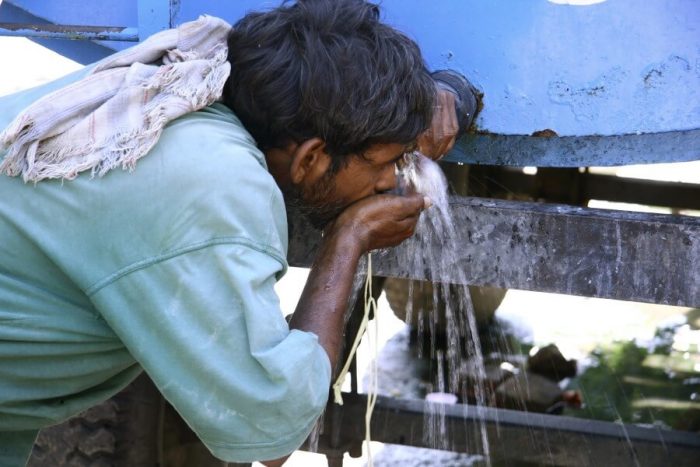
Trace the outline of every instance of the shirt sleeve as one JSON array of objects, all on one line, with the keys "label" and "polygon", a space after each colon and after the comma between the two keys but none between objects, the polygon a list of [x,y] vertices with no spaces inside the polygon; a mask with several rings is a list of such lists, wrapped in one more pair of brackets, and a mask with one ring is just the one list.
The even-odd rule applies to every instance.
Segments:
[{"label": "shirt sleeve", "polygon": [[104,318],[153,380],[163,394],[214,454],[223,460],[243,462],[278,458],[291,452],[302,444],[326,404],[331,374],[329,359],[314,334],[297,330],[290,331],[281,313],[278,300],[273,287],[276,275],[284,269],[284,259],[276,258],[246,239],[226,239],[198,244],[167,254],[128,272],[95,292],[91,298]]}]

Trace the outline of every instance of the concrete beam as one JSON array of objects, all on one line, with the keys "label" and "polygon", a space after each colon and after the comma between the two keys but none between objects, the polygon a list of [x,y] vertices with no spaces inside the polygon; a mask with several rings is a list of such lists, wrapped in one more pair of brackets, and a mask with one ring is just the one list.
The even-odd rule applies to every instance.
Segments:
[{"label": "concrete beam", "polygon": [[[454,283],[467,282],[474,285],[490,285],[499,287],[682,306],[700,306],[700,218],[582,208],[562,205],[491,200],[479,198],[453,197],[450,204],[452,216],[458,226],[456,230],[458,251],[445,251],[454,265],[441,281]],[[296,215],[290,219],[290,265],[309,266],[320,236]],[[433,280],[428,271],[406,270],[391,251],[375,254],[374,264],[377,275]],[[442,248],[441,239],[436,239],[431,248]]]}]

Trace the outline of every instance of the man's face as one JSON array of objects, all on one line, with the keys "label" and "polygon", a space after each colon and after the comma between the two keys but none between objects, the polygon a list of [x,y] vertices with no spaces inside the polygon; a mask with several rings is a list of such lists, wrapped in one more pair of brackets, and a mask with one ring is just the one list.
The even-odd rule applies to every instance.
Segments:
[{"label": "man's face", "polygon": [[345,164],[333,174],[329,167],[321,177],[313,184],[297,188],[292,196],[303,212],[316,228],[322,228],[337,217],[343,210],[353,203],[369,196],[387,192],[396,188],[396,165],[401,159],[407,148],[403,144],[375,144],[362,156],[350,156]]}]

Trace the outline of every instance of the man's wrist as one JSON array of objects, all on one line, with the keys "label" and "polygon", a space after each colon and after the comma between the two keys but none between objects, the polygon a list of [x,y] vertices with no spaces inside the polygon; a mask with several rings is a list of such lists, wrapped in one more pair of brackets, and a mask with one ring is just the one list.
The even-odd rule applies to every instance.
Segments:
[{"label": "man's wrist", "polygon": [[354,256],[358,258],[363,254],[369,250],[369,237],[362,226],[357,223],[346,223],[339,219],[324,233],[324,243],[332,250],[342,252],[350,256]]}]

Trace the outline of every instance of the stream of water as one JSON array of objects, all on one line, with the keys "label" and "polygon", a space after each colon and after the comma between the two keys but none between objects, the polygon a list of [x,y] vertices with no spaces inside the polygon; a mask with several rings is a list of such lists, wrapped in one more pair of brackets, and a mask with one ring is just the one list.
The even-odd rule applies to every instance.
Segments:
[{"label": "stream of water", "polygon": [[[478,381],[485,381],[486,377],[474,310],[464,273],[460,269],[458,284],[446,284],[440,281],[442,277],[454,276],[453,252],[457,250],[455,227],[450,213],[447,182],[437,163],[417,153],[406,155],[406,160],[399,172],[399,191],[404,192],[418,192],[430,198],[433,205],[422,213],[414,236],[392,250],[383,252],[399,265],[406,277],[413,277],[423,271],[432,282],[433,303],[444,303],[444,317],[437,316],[436,307],[412,309],[413,284],[409,284],[409,296],[407,308],[407,324],[416,324],[419,334],[426,333],[430,340],[430,357],[437,362],[437,378],[434,391],[438,393],[460,394],[462,400],[467,401],[467,390],[471,391],[476,401],[477,416],[481,415],[486,403],[485,389],[482,382],[469,389],[461,383],[460,374],[466,360],[474,365]],[[443,405],[427,401],[424,442],[434,448],[449,449],[451,445],[446,427]],[[489,443],[485,423],[482,418],[478,435],[481,450],[485,454],[486,464],[490,466]],[[446,332],[444,349],[437,349],[438,323],[442,319],[445,325],[439,327]],[[423,329],[427,322],[428,330]]]}]

